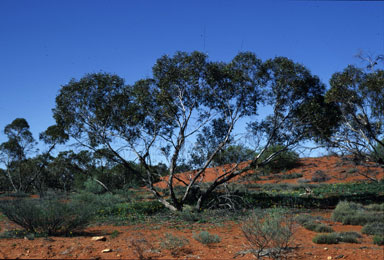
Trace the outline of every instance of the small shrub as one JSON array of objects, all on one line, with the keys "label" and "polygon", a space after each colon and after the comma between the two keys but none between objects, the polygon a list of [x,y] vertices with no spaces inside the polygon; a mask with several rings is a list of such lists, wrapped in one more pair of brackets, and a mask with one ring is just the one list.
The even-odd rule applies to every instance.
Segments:
[{"label": "small shrub", "polygon": [[374,211],[384,211],[384,203],[380,203],[382,204],[372,204],[368,205],[365,207],[367,210]]},{"label": "small shrub", "polygon": [[185,210],[181,212],[178,212],[179,217],[180,216],[182,220],[189,222],[195,222],[200,220],[200,218],[199,214],[189,210]]},{"label": "small shrub", "polygon": [[115,230],[111,233],[110,237],[112,238],[116,238],[120,233],[119,231]]},{"label": "small shrub", "polygon": [[380,222],[371,222],[373,223],[369,223],[363,226],[362,231],[363,234],[374,235],[384,235],[384,223]]},{"label": "small shrub", "polygon": [[24,228],[27,232],[34,233],[43,233],[49,235],[67,235],[71,232],[78,231],[82,229],[88,225],[93,215],[92,211],[85,205],[76,203],[65,203],[58,200],[28,199],[22,200],[13,200],[0,204],[0,210],[8,219]]},{"label": "small shrub", "polygon": [[320,170],[316,171],[313,175],[311,179],[312,182],[324,182],[330,180],[330,178],[327,174]]},{"label": "small shrub", "polygon": [[[267,173],[274,172],[274,173],[285,170],[291,169],[299,165],[299,155],[295,152],[291,150],[287,150],[280,153],[269,163],[260,170],[262,170]],[[259,160],[261,162],[269,157],[270,155],[283,149],[284,147],[280,145],[275,145],[267,148],[261,156]]]},{"label": "small shrub", "polygon": [[96,194],[100,194],[106,192],[105,188],[101,186],[101,185],[91,178],[88,178],[84,183],[85,191]]},{"label": "small shrub", "polygon": [[170,250],[172,256],[176,257],[183,253],[183,250],[185,246],[189,243],[189,240],[182,237],[175,236],[170,233],[166,233],[163,240],[161,242],[161,247],[165,249]]},{"label": "small shrub", "polygon": [[144,236],[140,233],[138,234],[138,238],[132,239],[130,242],[131,248],[132,248],[134,253],[137,257],[137,259],[142,260],[149,260],[154,259],[150,256],[149,251],[150,253],[153,249],[153,247],[151,243],[146,240]]},{"label": "small shrub", "polygon": [[356,168],[351,168],[347,171],[350,175],[351,174],[358,172],[358,169]]},{"label": "small shrub", "polygon": [[290,173],[292,174],[280,175],[279,178],[284,179],[295,179],[303,177],[303,174],[301,173]]},{"label": "small shrub", "polygon": [[183,247],[189,243],[189,240],[182,237],[175,236],[170,233],[166,233],[164,237],[164,240],[162,240],[161,245],[161,247],[169,250],[178,249]]},{"label": "small shrub", "polygon": [[339,222],[343,222],[343,219],[347,216],[355,215],[356,213],[356,211],[360,211],[363,210],[363,206],[360,204],[352,202],[343,201],[338,203],[331,216],[332,220]]},{"label": "small shrub", "polygon": [[244,235],[253,254],[259,259],[265,254],[265,251],[268,247],[276,249],[270,251],[269,254],[273,259],[277,259],[286,253],[286,250],[289,246],[293,237],[294,229],[294,221],[290,214],[286,211],[282,209],[277,208],[267,210],[262,214],[254,214],[243,224],[242,229]]},{"label": "small shrub", "polygon": [[337,244],[339,242],[338,235],[337,233],[330,233],[328,234],[317,234],[312,240],[314,243],[319,244]]},{"label": "small shrub", "polygon": [[343,232],[339,233],[318,234],[311,240],[315,243],[320,244],[336,244],[340,242],[351,243],[359,243],[358,238],[362,237],[359,233],[355,232]]},{"label": "small shrub", "polygon": [[313,231],[319,233],[331,233],[335,231],[329,226],[321,223],[309,222],[308,222],[303,224],[303,227],[311,231]]},{"label": "small shrub", "polygon": [[300,214],[302,215],[298,215],[295,219],[295,221],[301,225],[303,225],[305,223],[312,222],[316,220],[316,218],[308,214]]},{"label": "small shrub", "polygon": [[206,245],[210,245],[212,244],[221,242],[221,238],[217,235],[210,234],[210,233],[206,231],[202,231],[202,232],[193,235],[193,238],[199,242]]},{"label": "small shrub", "polygon": [[339,242],[352,243],[359,243],[358,238],[362,238],[362,237],[359,233],[355,232],[340,232],[342,233],[338,233],[338,236]]},{"label": "small shrub", "polygon": [[373,238],[373,243],[380,246],[384,245],[384,235],[375,235]]}]

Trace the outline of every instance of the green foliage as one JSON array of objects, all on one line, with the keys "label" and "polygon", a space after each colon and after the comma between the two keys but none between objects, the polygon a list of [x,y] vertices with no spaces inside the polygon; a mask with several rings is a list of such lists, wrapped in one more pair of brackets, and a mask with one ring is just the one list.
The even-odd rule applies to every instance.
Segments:
[{"label": "green foliage", "polygon": [[271,162],[266,165],[262,167],[262,170],[268,172],[279,172],[284,170],[288,170],[298,166],[299,164],[299,157],[297,153],[291,150],[285,150],[283,146],[279,145],[275,145],[267,148],[259,159],[259,163],[264,161],[270,156],[275,153],[281,151],[279,150],[283,150],[283,152],[279,153]]},{"label": "green foliage", "polygon": [[339,233],[318,234],[312,239],[312,241],[317,244],[338,244],[339,242],[352,243],[359,243],[358,238],[362,237],[359,233],[355,232],[343,232]]},{"label": "green foliage", "polygon": [[313,231],[319,233],[329,233],[334,232],[333,228],[327,225],[319,223],[312,222],[308,222],[303,224],[303,227],[311,231]]},{"label": "green foliage", "polygon": [[100,194],[105,192],[106,191],[104,187],[103,187],[93,179],[92,178],[88,178],[84,183],[85,191],[88,192],[96,194]]},{"label": "green foliage", "polygon": [[270,256],[275,259],[284,253],[284,250],[287,249],[291,242],[293,237],[294,227],[294,223],[293,219],[286,210],[279,208],[265,210],[263,214],[254,214],[243,223],[242,228],[243,233],[253,254],[259,259],[261,258],[263,253],[266,248],[274,248],[277,250],[273,252],[272,251]]},{"label": "green foliage", "polygon": [[384,216],[383,212],[378,212],[366,210],[361,204],[350,202],[343,201],[339,203],[335,209],[332,214],[332,219],[335,221],[341,222],[346,225],[364,225],[368,223],[377,222],[383,222]]},{"label": "green foliage", "polygon": [[316,171],[313,175],[311,179],[314,182],[324,182],[330,179],[330,177],[324,172],[320,170]]},{"label": "green foliage", "polygon": [[8,219],[24,228],[27,232],[36,233],[43,233],[49,235],[67,235],[73,232],[81,230],[88,225],[93,215],[93,213],[87,205],[69,202],[70,203],[65,203],[58,200],[50,199],[51,200],[35,199],[24,199],[22,200],[14,200],[3,202],[0,206],[0,210]]},{"label": "green foliage", "polygon": [[384,220],[381,221],[383,222],[375,222],[367,223],[367,224],[363,226],[362,231],[363,234],[374,235],[384,235]]},{"label": "green foliage", "polygon": [[338,244],[339,242],[339,238],[337,233],[329,233],[327,234],[317,234],[312,240],[314,243],[319,244]]},{"label": "green foliage", "polygon": [[201,221],[202,219],[199,213],[191,211],[192,210],[184,210],[180,212],[178,212],[178,214],[182,220],[189,222],[194,222]]},{"label": "green foliage", "polygon": [[380,246],[384,245],[384,236],[382,235],[375,235],[373,238],[373,243]]},{"label": "green foliage", "polygon": [[338,234],[338,238],[340,242],[351,243],[359,243],[358,238],[362,238],[362,237],[359,233],[355,232],[341,232],[339,233]]},{"label": "green foliage", "polygon": [[318,221],[323,219],[320,217],[316,217],[306,214],[300,214],[302,215],[298,215],[295,219],[296,222],[300,224],[305,228],[312,231],[320,233],[330,233],[335,231],[331,228],[331,227],[321,223]]},{"label": "green foliage", "polygon": [[384,211],[384,203],[380,203],[382,204],[370,204],[365,206],[365,210],[366,209],[370,211]]},{"label": "green foliage", "polygon": [[111,233],[110,237],[113,238],[115,238],[121,233],[117,230],[115,230]]},{"label": "green foliage", "polygon": [[201,243],[205,245],[209,245],[222,242],[221,241],[221,238],[217,235],[211,234],[207,231],[202,231],[197,234],[194,234],[193,237],[196,240]]},{"label": "green foliage", "polygon": [[303,177],[303,174],[301,173],[289,173],[291,174],[287,174],[279,175],[280,180],[281,179],[295,179]]},{"label": "green foliage", "polygon": [[375,146],[375,151],[372,152],[371,155],[373,161],[383,164],[384,162],[384,144],[384,139],[381,140],[381,141],[383,144],[377,143],[376,148]]},{"label": "green foliage", "polygon": [[358,212],[362,211],[363,210],[363,206],[360,204],[352,202],[342,201],[343,202],[339,202],[332,214],[332,220],[340,222],[343,222],[344,218],[349,216],[354,215]]},{"label": "green foliage", "polygon": [[[384,111],[384,96],[383,85],[384,71],[379,69],[374,70],[372,66],[369,71],[350,65],[341,72],[334,73],[330,81],[331,87],[325,95],[327,103],[336,105],[340,115],[337,131],[330,138],[326,140],[332,147],[336,147],[353,155],[359,161],[363,161],[367,159],[375,159],[375,153],[372,157],[372,144],[379,143],[382,147],[384,144],[379,140],[383,139],[384,127],[383,121]],[[383,157],[377,158],[379,163],[384,164]]]},{"label": "green foliage", "polygon": [[170,250],[172,255],[174,256],[178,256],[181,252],[185,246],[189,244],[189,240],[183,237],[179,236],[175,236],[170,233],[166,233],[160,243],[161,247],[165,249]]}]

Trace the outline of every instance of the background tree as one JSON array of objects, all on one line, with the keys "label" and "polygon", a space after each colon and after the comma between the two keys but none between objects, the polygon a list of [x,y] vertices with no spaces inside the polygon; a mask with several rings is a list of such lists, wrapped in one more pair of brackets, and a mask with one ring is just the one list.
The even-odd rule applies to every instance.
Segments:
[{"label": "background tree", "polygon": [[0,146],[1,159],[5,166],[8,179],[12,187],[15,192],[20,191],[26,191],[29,187],[28,183],[30,182],[28,174],[27,159],[28,153],[32,152],[34,148],[36,143],[29,129],[30,128],[28,122],[23,118],[17,118],[14,120],[4,128],[4,134],[8,136],[8,141],[4,142]]},{"label": "background tree", "polygon": [[383,138],[384,134],[384,71],[376,66],[379,59],[373,64],[369,64],[368,69],[363,69],[350,65],[341,72],[334,73],[330,81],[331,88],[326,95],[326,102],[337,104],[337,108],[340,113],[340,118],[337,131],[326,140],[330,146],[337,149],[345,154],[352,155],[356,161],[375,160],[384,165],[384,159],[376,156],[384,146]]},{"label": "background tree", "polygon": [[15,192],[20,191],[25,192],[29,191],[34,187],[38,192],[43,192],[43,184],[45,169],[51,158],[51,153],[57,144],[61,143],[62,144],[69,138],[61,129],[56,126],[51,126],[44,132],[40,134],[40,140],[49,145],[48,150],[40,154],[37,153],[36,144],[37,144],[30,131],[28,122],[22,118],[17,118],[12,123],[7,125],[4,129],[4,133],[8,136],[8,140],[0,145],[0,157],[6,167],[6,171],[9,182]]}]

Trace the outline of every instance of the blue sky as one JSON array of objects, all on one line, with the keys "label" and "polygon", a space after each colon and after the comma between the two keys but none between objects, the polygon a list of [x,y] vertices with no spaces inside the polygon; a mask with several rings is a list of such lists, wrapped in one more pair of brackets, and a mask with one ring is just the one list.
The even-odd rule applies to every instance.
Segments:
[{"label": "blue sky", "polygon": [[130,0],[78,0],[74,1],[66,0],[35,1],[0,0],[0,142],[7,140],[1,130],[16,117],[26,118],[35,137],[53,123],[51,110],[54,106],[54,100],[61,86],[65,84],[72,78],[78,79],[87,73],[103,71],[117,74],[126,79],[127,83],[132,83],[141,78],[151,76],[151,67],[162,54],[172,55],[176,50],[187,51],[199,50],[208,53],[210,59],[228,61],[240,51],[252,51],[264,60],[278,56],[285,56],[303,64],[327,83],[332,73],[341,70],[349,64],[362,65],[354,56],[359,50],[373,54],[384,54],[384,1],[295,1],[215,0],[206,1]]}]

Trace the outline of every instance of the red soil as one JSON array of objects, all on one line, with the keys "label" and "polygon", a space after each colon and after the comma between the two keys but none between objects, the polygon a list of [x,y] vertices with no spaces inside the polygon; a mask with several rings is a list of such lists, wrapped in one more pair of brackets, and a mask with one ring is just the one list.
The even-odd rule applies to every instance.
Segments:
[{"label": "red soil", "polygon": [[[281,173],[276,174],[272,174],[268,176],[259,176],[260,180],[256,181],[245,181],[248,183],[299,183],[304,180],[307,183],[316,183],[310,180],[316,172],[321,171],[325,173],[330,179],[321,183],[336,183],[355,182],[369,180],[369,177],[380,180],[380,179],[384,178],[384,168],[375,167],[372,163],[370,167],[354,165],[351,161],[344,160],[340,157],[334,156],[325,156],[327,157],[311,158],[301,158],[299,161],[299,166]],[[226,165],[214,168],[209,168],[199,177],[198,181],[207,182],[212,182],[226,171],[232,169],[235,165]],[[195,171],[190,171],[188,172],[176,174],[176,177],[181,180],[188,183],[193,178],[197,172]],[[303,174],[303,177],[296,179],[285,179],[279,178],[279,176],[292,174],[293,173],[299,173]],[[159,188],[166,188],[167,186],[168,177],[164,177],[162,181],[156,184]],[[238,169],[248,166],[248,162],[239,163]],[[177,185],[185,185],[180,181],[174,178],[174,183]],[[241,176],[238,176],[230,181],[233,182],[241,180]],[[258,174],[253,171],[250,171],[242,175],[253,174]]]},{"label": "red soil", "polygon": [[[202,224],[194,224],[176,227],[167,224],[123,226],[119,227],[109,226],[92,227],[87,229],[90,235],[103,235],[107,236],[107,241],[92,241],[91,236],[65,237],[36,238],[32,240],[20,239],[0,239],[0,259],[10,258],[31,259],[36,258],[69,259],[73,258],[82,259],[138,259],[139,255],[135,251],[132,241],[144,249],[144,256],[159,259],[235,259],[254,259],[253,255],[245,252],[247,243],[242,233],[240,223],[229,222],[224,225]],[[332,245],[319,245],[312,242],[315,232],[309,231],[301,227],[297,227],[292,245],[295,249],[290,253],[289,259],[349,259],[353,260],[384,259],[384,247],[372,244],[372,238],[364,235],[360,244],[343,243]],[[186,238],[190,242],[181,250],[172,251],[162,248],[161,242],[167,232],[175,236]],[[193,234],[202,230],[206,230],[221,237],[222,241],[216,245],[206,246],[193,239]],[[344,226],[339,223],[328,222],[337,232],[346,231],[361,231],[361,226]],[[116,229],[121,233],[113,239],[110,234]],[[113,249],[108,253],[101,253],[106,248]],[[329,216],[329,212],[323,212],[318,214]],[[144,239],[149,243],[143,243]]]}]

